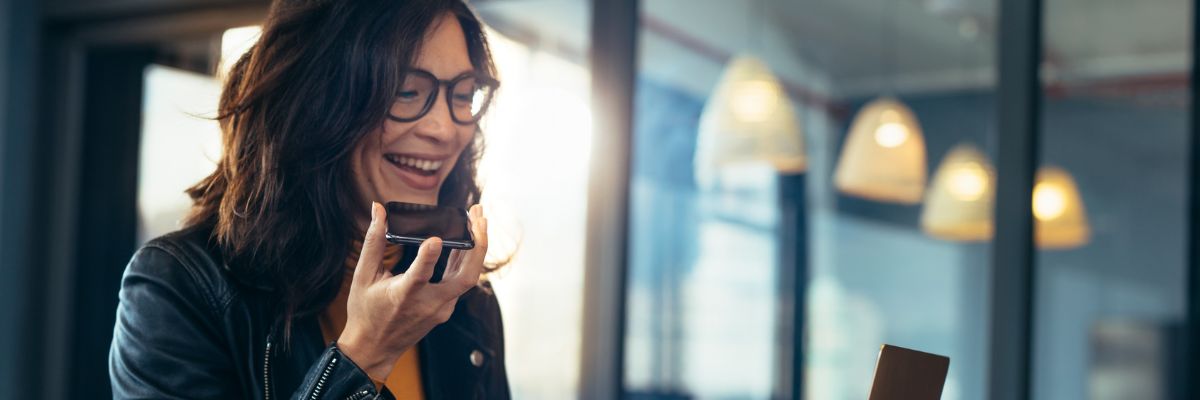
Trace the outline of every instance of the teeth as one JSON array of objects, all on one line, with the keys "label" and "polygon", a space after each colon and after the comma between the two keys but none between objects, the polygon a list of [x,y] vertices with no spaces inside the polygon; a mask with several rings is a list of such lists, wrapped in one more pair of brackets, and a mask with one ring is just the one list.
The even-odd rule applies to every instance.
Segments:
[{"label": "teeth", "polygon": [[433,160],[426,160],[409,157],[402,157],[389,154],[386,157],[389,161],[397,164],[404,165],[427,171],[436,171],[443,165],[443,161]]}]

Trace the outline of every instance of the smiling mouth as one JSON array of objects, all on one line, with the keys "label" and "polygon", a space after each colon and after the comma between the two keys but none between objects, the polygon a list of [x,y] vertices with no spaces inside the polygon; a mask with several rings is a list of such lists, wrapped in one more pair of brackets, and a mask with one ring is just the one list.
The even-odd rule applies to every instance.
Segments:
[{"label": "smiling mouth", "polygon": [[385,159],[402,170],[421,176],[434,176],[444,163],[444,160],[437,160],[425,159],[409,156],[404,156],[396,154],[385,154]]}]

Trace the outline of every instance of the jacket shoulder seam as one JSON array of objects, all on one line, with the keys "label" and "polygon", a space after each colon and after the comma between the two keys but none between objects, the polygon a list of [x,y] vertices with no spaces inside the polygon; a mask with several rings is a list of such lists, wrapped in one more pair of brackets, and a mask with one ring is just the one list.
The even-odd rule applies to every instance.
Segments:
[{"label": "jacket shoulder seam", "polygon": [[200,263],[193,254],[175,243],[165,240],[155,240],[145,245],[146,248],[155,248],[163,251],[172,256],[183,268],[187,273],[192,284],[198,285],[206,303],[215,316],[219,317],[225,314],[229,301],[219,301],[215,288],[201,277],[201,272],[197,269],[201,268]]}]

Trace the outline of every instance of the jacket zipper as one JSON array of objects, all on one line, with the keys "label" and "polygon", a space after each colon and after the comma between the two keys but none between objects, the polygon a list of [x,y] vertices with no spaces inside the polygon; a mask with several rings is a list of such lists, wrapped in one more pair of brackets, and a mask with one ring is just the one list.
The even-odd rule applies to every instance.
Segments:
[{"label": "jacket zipper", "polygon": [[264,356],[263,378],[264,382],[264,400],[270,400],[271,398],[270,366],[270,359],[272,346],[270,334],[268,335],[266,343],[266,348]]},{"label": "jacket zipper", "polygon": [[[264,357],[263,377],[264,383],[264,400],[270,400],[271,396],[270,367],[270,361],[272,345],[271,336],[268,335]],[[323,389],[324,385],[337,361],[334,357],[324,370],[310,399],[317,399]],[[352,394],[345,399],[348,400],[359,400],[364,399],[370,396],[370,391],[363,390]]]},{"label": "jacket zipper", "polygon": [[319,398],[321,392],[324,388],[325,383],[327,380],[333,368],[336,364],[338,359],[336,358],[331,358],[329,362],[324,369],[310,397],[311,400],[315,400]]},{"label": "jacket zipper", "polygon": [[367,390],[363,390],[356,393],[351,394],[350,396],[345,399],[347,400],[359,400],[367,398],[370,394]]}]

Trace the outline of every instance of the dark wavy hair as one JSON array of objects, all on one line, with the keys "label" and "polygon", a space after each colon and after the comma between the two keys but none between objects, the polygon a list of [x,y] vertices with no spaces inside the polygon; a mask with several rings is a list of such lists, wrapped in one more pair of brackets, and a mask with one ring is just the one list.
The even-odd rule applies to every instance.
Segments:
[{"label": "dark wavy hair", "polygon": [[[267,283],[276,291],[281,321],[288,332],[292,319],[327,307],[341,286],[352,240],[363,235],[353,216],[369,207],[355,189],[351,158],[353,148],[383,124],[406,70],[413,62],[428,28],[440,17],[448,13],[456,17],[465,34],[470,61],[475,69],[495,77],[495,69],[482,25],[472,10],[461,0],[284,0],[273,3],[258,42],[232,66],[224,85],[217,116],[222,131],[223,151],[215,172],[187,190],[194,203],[185,226],[212,226],[212,237],[229,269],[240,279]],[[464,150],[439,192],[440,204],[466,207],[477,202],[481,192],[475,180],[478,159],[482,150],[481,132],[476,124],[474,139]]]}]

